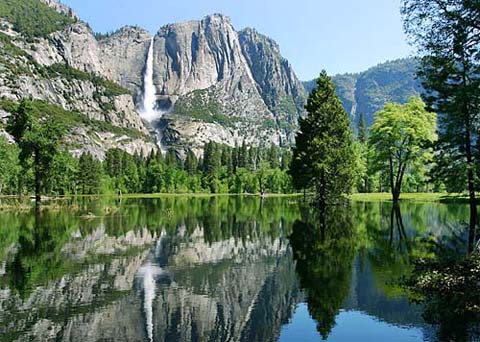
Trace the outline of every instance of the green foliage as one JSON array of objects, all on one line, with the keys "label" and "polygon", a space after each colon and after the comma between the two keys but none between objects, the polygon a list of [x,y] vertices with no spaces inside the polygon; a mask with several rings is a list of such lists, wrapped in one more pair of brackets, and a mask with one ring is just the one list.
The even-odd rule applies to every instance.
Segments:
[{"label": "green foliage", "polygon": [[51,120],[46,114],[41,117],[35,116],[31,100],[22,100],[16,111],[10,115],[8,119],[7,132],[13,136],[20,149],[19,158],[21,164],[24,170],[28,170],[31,166],[33,168],[35,177],[35,191],[36,201],[39,202],[41,195],[44,190],[46,178],[53,166],[55,158],[59,151],[59,146],[63,136],[64,130],[55,120]]},{"label": "green foliage", "polygon": [[[51,120],[53,120],[67,128],[77,127],[83,125],[89,128],[93,132],[111,132],[120,135],[126,135],[133,138],[144,138],[144,133],[132,128],[119,127],[105,121],[96,120],[90,119],[82,113],[78,112],[67,111],[60,107],[40,100],[29,100],[32,113],[35,117],[47,116]],[[10,113],[14,113],[18,107],[17,103],[2,97],[0,100],[0,108]]]},{"label": "green foliage", "polygon": [[53,161],[46,178],[46,182],[45,189],[46,193],[53,195],[65,195],[76,194],[77,171],[80,167],[77,159],[72,156],[66,151],[62,151],[56,154]]},{"label": "green foliage", "polygon": [[463,183],[463,188],[468,189],[470,201],[470,223],[469,240],[470,248],[474,245],[477,222],[476,190],[478,190],[478,132],[480,105],[480,95],[478,90],[480,86],[480,60],[478,50],[480,43],[480,26],[478,22],[480,10],[477,0],[439,0],[435,1],[417,0],[404,0],[402,12],[406,31],[418,47],[422,57],[419,75],[422,79],[426,90],[425,98],[428,104],[439,113],[439,141],[437,145],[437,164],[436,175],[442,178],[449,187],[458,188]]},{"label": "green foliage", "polygon": [[233,118],[223,114],[223,107],[218,101],[215,94],[212,90],[195,90],[185,96],[179,98],[175,105],[175,114],[190,117],[209,123],[217,123],[226,126],[232,126],[240,119],[236,118]]},{"label": "green foliage", "polygon": [[77,182],[82,194],[95,194],[99,192],[101,183],[102,171],[102,166],[101,162],[93,158],[92,154],[86,153],[82,153],[78,161]]},{"label": "green foliage", "polygon": [[4,18],[13,24],[15,30],[23,34],[28,38],[42,37],[46,38],[50,33],[61,30],[74,23],[75,19],[63,14],[59,13],[52,8],[38,0],[2,0],[0,3],[0,17]]},{"label": "green foliage", "polygon": [[[21,162],[25,170],[35,170],[35,163],[31,156],[38,143],[43,143],[38,147],[52,152],[52,158],[48,162],[49,167],[42,167],[42,192],[51,195],[113,193],[185,193],[189,192],[234,193],[268,193],[292,193],[291,180],[285,171],[292,155],[289,151],[273,146],[267,148],[249,147],[244,143],[241,147],[231,147],[214,143],[205,144],[203,157],[199,161],[192,151],[187,151],[185,161],[179,158],[175,150],[169,150],[164,156],[159,152],[148,156],[132,155],[120,149],[108,149],[104,162],[97,161],[89,154],[82,154],[78,160],[65,153],[57,153],[50,144],[59,144],[62,134],[56,135],[50,126],[70,127],[80,123],[93,124],[82,116],[39,101],[24,100],[20,105],[5,99],[0,102],[1,107],[13,112],[8,130],[15,137],[22,151],[18,157],[15,145],[0,144],[0,155],[6,156],[0,168],[8,168],[12,173],[5,173],[5,180],[1,178],[4,193],[31,192],[35,185],[34,178],[28,171],[18,175],[17,169]],[[23,139],[24,132],[31,129],[41,130],[41,141]],[[38,126],[37,122],[42,122],[43,126]]]},{"label": "green foliage", "polygon": [[[470,181],[477,183],[474,174],[478,172],[477,163],[477,143],[474,137],[477,135],[478,113],[480,106],[480,98],[478,91],[480,84],[478,77],[480,66],[477,49],[471,48],[480,42],[477,33],[469,28],[468,21],[475,18],[471,1],[459,1],[447,2],[443,0],[438,3],[429,3],[419,1],[405,1],[405,24],[410,34],[415,40],[423,55],[419,75],[422,79],[426,90],[425,99],[427,103],[439,113],[439,141],[437,145],[437,166],[434,173],[436,177],[442,179],[450,191],[462,191],[468,189],[467,173],[471,172]],[[451,13],[465,11],[464,18],[465,22],[456,24],[455,16]],[[444,11],[438,6],[448,4],[452,6],[449,12]],[[478,191],[478,184],[473,186]]]},{"label": "green foliage", "polygon": [[389,175],[390,187],[394,202],[399,199],[405,173],[409,169],[421,168],[432,159],[432,147],[437,138],[436,131],[436,114],[428,111],[420,98],[413,97],[406,105],[394,104],[386,104],[384,109],[378,112],[375,117],[375,121],[371,131],[370,143],[376,151],[375,160],[379,170],[382,170]]},{"label": "green foliage", "polygon": [[293,231],[290,237],[294,258],[296,262],[296,270],[299,276],[301,287],[306,291],[309,313],[317,321],[317,330],[325,341],[328,337],[335,324],[335,320],[350,292],[350,285],[356,247],[352,218],[346,207],[339,206],[335,208],[331,207],[322,214],[312,213],[304,214],[302,220],[297,220],[293,226]]},{"label": "green foliage", "polygon": [[353,143],[347,114],[343,108],[342,104],[335,92],[334,85],[326,72],[322,72],[317,82],[317,88],[310,94],[306,108],[308,115],[300,120],[300,131],[296,137],[296,145],[293,152],[293,158],[289,172],[293,178],[294,186],[299,189],[314,187],[316,191],[318,204],[323,205],[335,201],[344,194],[350,192],[354,181],[354,156]]},{"label": "green foliage", "polygon": [[357,136],[360,143],[364,144],[367,142],[368,138],[368,129],[366,125],[365,119],[365,115],[362,113],[360,113],[358,127],[358,134]]},{"label": "green foliage", "polygon": [[17,185],[19,181],[21,170],[18,164],[18,156],[19,152],[17,146],[13,144],[8,143],[4,137],[0,135],[0,194],[9,193],[15,193],[19,190]]}]

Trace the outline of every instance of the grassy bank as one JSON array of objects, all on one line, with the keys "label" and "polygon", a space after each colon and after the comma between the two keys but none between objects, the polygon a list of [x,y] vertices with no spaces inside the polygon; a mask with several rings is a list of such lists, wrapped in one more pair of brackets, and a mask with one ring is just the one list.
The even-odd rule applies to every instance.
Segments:
[{"label": "grassy bank", "polygon": [[[401,196],[401,201],[416,202],[462,203],[468,203],[468,198],[465,194],[427,193],[406,193]],[[260,197],[262,195],[247,193],[243,194],[221,193],[217,194],[207,193],[166,193],[144,194],[122,194],[121,199],[147,199],[181,197],[195,197],[199,198],[210,197],[233,196]],[[0,196],[0,211],[21,211],[28,210],[35,205],[32,197],[28,196]],[[58,197],[49,197],[44,199],[41,206],[46,208],[51,207],[63,206],[62,201],[68,207],[68,200],[86,198],[86,199],[119,198],[118,194],[98,194],[96,195],[73,195]],[[368,202],[391,201],[391,194],[387,193],[357,193],[349,196],[349,199],[353,201]],[[304,194],[267,194],[263,197],[271,198],[286,197],[284,198],[302,197]],[[479,195],[479,204],[480,202],[480,193]]]},{"label": "grassy bank", "polygon": [[[450,203],[454,202],[463,203],[468,201],[468,197],[466,194],[454,193],[450,194],[444,193],[406,193],[401,195],[400,200],[403,201],[426,202],[439,202]],[[393,196],[389,193],[358,193],[356,194],[352,194],[349,198],[354,201],[364,201],[368,202],[373,201],[391,201]]]},{"label": "grassy bank", "polygon": [[[70,195],[55,197],[47,197],[43,198],[41,205],[43,209],[54,208],[68,207],[73,199],[89,199],[93,200],[108,199],[152,199],[161,198],[184,197],[206,198],[213,197],[233,196],[252,197],[261,197],[261,195],[248,193],[243,194],[221,193],[217,194],[207,193],[166,193],[144,194],[123,194],[121,197],[116,194],[74,195]],[[0,211],[27,211],[33,208],[35,204],[33,196],[22,196],[0,195]],[[263,197],[270,198],[289,198],[303,196],[303,194],[267,194]]]}]

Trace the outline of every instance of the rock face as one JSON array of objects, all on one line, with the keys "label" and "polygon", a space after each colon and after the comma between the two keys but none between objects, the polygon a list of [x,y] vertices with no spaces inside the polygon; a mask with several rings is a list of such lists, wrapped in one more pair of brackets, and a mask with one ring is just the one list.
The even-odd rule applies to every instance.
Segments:
[{"label": "rock face", "polygon": [[[101,47],[86,24],[78,21],[61,31],[51,33],[48,38],[37,38],[32,42],[28,42],[20,32],[13,31],[13,25],[2,25],[0,29],[0,45],[2,49],[0,56],[0,98],[18,102],[23,98],[30,98],[48,103],[68,112],[71,117],[84,117],[68,128],[69,132],[66,137],[67,146],[73,154],[78,155],[88,151],[98,158],[102,159],[107,149],[118,147],[132,153],[138,152],[146,154],[157,149],[150,136],[148,131],[136,110],[134,101],[129,92],[101,75],[108,75],[107,69],[108,64],[103,63],[103,57]],[[0,119],[3,123],[7,120],[9,113],[5,112]]]},{"label": "rock face", "polygon": [[[208,16],[202,20],[163,26],[152,39],[150,33],[138,27],[125,27],[109,35],[95,35],[87,24],[79,20],[73,10],[56,0],[41,0],[54,10],[75,19],[72,23],[47,36],[28,41],[7,22],[2,22],[2,31],[13,50],[0,55],[4,67],[0,69],[0,96],[17,101],[25,97],[32,97],[61,107],[66,110],[79,112],[93,120],[105,121],[115,126],[137,130],[146,136],[150,132],[136,110],[142,109],[144,78],[149,47],[153,41],[153,81],[157,98],[158,120],[147,125],[161,131],[164,145],[174,145],[177,149],[190,148],[199,152],[206,142],[211,141],[232,145],[246,141],[251,144],[259,145],[272,144],[285,145],[292,142],[298,118],[303,112],[305,93],[303,86],[296,77],[289,63],[281,56],[278,44],[250,28],[237,33],[228,17],[218,14]],[[113,94],[95,79],[84,75],[93,75],[120,85],[130,93]],[[153,138],[145,138],[141,151],[154,149]],[[91,150],[96,138],[89,137],[77,143],[91,142],[85,150]],[[94,154],[100,157],[109,143],[97,149]],[[11,68],[12,63],[22,68]],[[120,140],[116,138],[108,142]]]},{"label": "rock face", "polygon": [[[160,29],[154,39],[154,82],[158,96],[158,107],[169,113],[163,117],[167,120],[167,130],[172,129],[178,132],[194,129],[205,132],[205,124],[217,124],[227,129],[230,133],[224,143],[231,145],[244,139],[254,144],[274,143],[281,144],[291,141],[293,129],[286,124],[295,124],[304,101],[304,90],[287,62],[281,58],[278,47],[273,41],[250,30],[238,33],[233,27],[228,17],[216,14],[199,21],[192,21],[166,26]],[[206,140],[216,140],[214,134],[201,135],[200,139],[193,142],[190,135],[186,140],[180,132],[180,141],[175,141],[176,144],[186,142],[191,146],[200,145]]]},{"label": "rock face", "polygon": [[48,5],[57,11],[68,16],[73,18],[78,19],[78,16],[75,11],[71,8],[63,4],[58,0],[39,0],[42,2]]},{"label": "rock face", "polygon": [[110,79],[114,80],[133,93],[136,104],[140,102],[142,97],[143,77],[144,68],[151,37],[150,33],[143,29],[137,27],[127,26],[105,37],[100,37],[98,43],[102,60],[103,70],[103,75]]},{"label": "rock face", "polygon": [[296,76],[289,62],[281,56],[280,48],[276,42],[253,29],[248,28],[239,32],[240,41],[244,55],[247,61],[257,85],[257,88],[267,106],[275,115],[277,121],[295,125],[299,115],[303,114],[306,100],[306,93],[302,84]]}]

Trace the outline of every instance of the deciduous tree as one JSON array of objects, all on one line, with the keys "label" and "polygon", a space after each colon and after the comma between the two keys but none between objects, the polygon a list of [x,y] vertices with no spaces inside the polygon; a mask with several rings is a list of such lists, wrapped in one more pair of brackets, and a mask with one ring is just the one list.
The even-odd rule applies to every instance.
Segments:
[{"label": "deciduous tree", "polygon": [[389,183],[393,201],[397,204],[400,197],[404,176],[408,168],[413,166],[417,163],[423,164],[429,161],[432,157],[432,147],[437,137],[436,132],[436,114],[427,110],[424,102],[419,97],[414,97],[405,105],[389,103],[385,105],[384,109],[376,113],[373,125],[371,131],[370,141],[376,152],[374,157],[379,169],[384,170],[389,176]]}]

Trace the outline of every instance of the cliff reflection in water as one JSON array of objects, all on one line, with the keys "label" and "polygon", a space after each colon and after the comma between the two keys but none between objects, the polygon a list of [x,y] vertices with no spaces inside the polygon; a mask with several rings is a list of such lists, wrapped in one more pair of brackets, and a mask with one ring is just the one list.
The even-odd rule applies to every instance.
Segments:
[{"label": "cliff reflection in water", "polygon": [[316,326],[314,339],[328,338],[335,341],[335,334],[349,328],[338,321],[339,313],[358,312],[385,324],[387,328],[417,329],[420,341],[436,341],[435,329],[422,321],[422,308],[411,304],[395,280],[411,271],[412,258],[431,253],[430,244],[448,237],[451,244],[458,243],[462,219],[468,211],[463,206],[444,206],[435,204],[409,205],[402,209],[403,231],[391,226],[390,206],[380,203],[353,203],[322,218],[301,210],[297,198],[217,197],[193,198],[168,197],[160,199],[133,199],[120,202],[105,200],[73,202],[64,207],[53,207],[40,213],[1,213],[0,218],[0,341],[278,341],[286,328],[296,324],[296,308],[305,302]]},{"label": "cliff reflection in water", "polygon": [[3,215],[1,244],[0,341],[40,341],[44,340],[81,341],[111,340],[120,341],[184,341],[189,340],[216,341],[233,340],[256,341],[277,340],[282,325],[290,318],[300,295],[286,237],[298,213],[295,201],[269,199],[261,202],[253,198],[214,197],[210,198],[171,198],[155,200],[134,200],[121,203],[77,203],[75,210],[43,211],[36,221],[34,213]]}]

